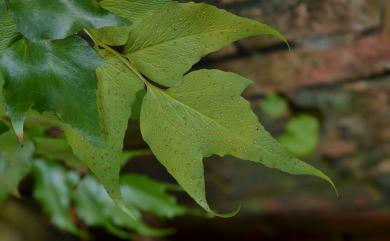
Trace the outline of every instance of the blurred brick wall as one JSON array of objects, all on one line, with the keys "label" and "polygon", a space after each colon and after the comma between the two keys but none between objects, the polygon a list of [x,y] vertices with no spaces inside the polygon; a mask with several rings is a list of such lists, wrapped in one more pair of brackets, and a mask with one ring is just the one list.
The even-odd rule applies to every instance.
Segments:
[{"label": "blurred brick wall", "polygon": [[[278,29],[287,36],[293,49],[290,53],[285,44],[274,38],[262,37],[243,40],[205,58],[195,68],[217,68],[238,73],[255,81],[244,93],[262,122],[275,137],[283,132],[287,121],[299,113],[309,113],[319,119],[321,124],[321,138],[316,153],[305,159],[328,174],[335,182],[339,192],[339,199],[326,183],[316,178],[292,176],[266,168],[257,164],[228,157],[221,158],[213,157],[205,160],[208,199],[212,207],[220,211],[233,209],[242,204],[239,216],[232,219],[210,219],[186,217],[175,222],[178,232],[176,240],[232,240],[389,240],[390,206],[390,0],[209,0],[208,2],[240,15],[260,20]],[[265,94],[271,90],[279,92],[289,103],[291,111],[278,120],[266,118],[259,107]],[[127,170],[147,173],[151,176],[165,180],[172,180],[163,167],[149,157],[144,157],[132,161]],[[127,138],[127,147],[141,147],[134,138]],[[195,206],[194,202],[183,194],[179,199]],[[128,133],[131,137],[137,132],[135,123]],[[349,237],[362,237],[367,239],[355,239]]]},{"label": "blurred brick wall", "polygon": [[[305,160],[322,169],[333,178],[339,190],[340,196],[338,200],[330,187],[316,178],[291,176],[269,169],[257,164],[228,157],[222,158],[212,158],[205,160],[208,196],[211,205],[220,210],[230,210],[242,204],[241,216],[254,216],[260,213],[316,212],[361,211],[377,210],[390,207],[390,5],[390,0],[209,0],[208,2],[240,15],[260,20],[278,29],[287,36],[292,47],[291,53],[287,49],[286,45],[277,39],[264,36],[241,41],[207,57],[195,68],[217,68],[238,73],[255,81],[244,93],[246,98],[251,101],[252,107],[266,127],[275,136],[283,132],[287,121],[292,117],[301,113],[309,113],[317,117],[321,123],[321,140],[315,154]],[[286,98],[291,108],[290,112],[280,119],[274,120],[267,119],[259,108],[265,94],[272,90],[278,92]],[[158,162],[147,157],[134,160],[128,170],[143,172],[155,177],[167,180],[172,180]],[[133,143],[135,138],[127,138],[127,147],[140,147]],[[134,134],[135,127],[130,129],[129,136]]]},{"label": "blurred brick wall", "polygon": [[[385,24],[385,6],[389,1],[383,0],[247,0],[215,0],[210,2],[240,15],[259,20],[274,27],[287,36],[294,49],[290,54],[285,45],[277,40],[266,37],[262,37],[245,40],[228,47],[216,54],[212,55],[209,59],[218,62],[216,67],[241,73],[246,76],[259,82],[261,90],[274,89],[286,91],[305,86],[344,81],[381,74],[389,69],[390,46],[388,40],[380,34]],[[252,94],[259,94],[260,90],[252,90]]]},{"label": "blurred brick wall", "polygon": [[[243,212],[274,211],[282,211],[333,210],[337,209],[350,210],[357,208],[367,210],[377,207],[389,207],[390,193],[390,28],[390,0],[210,0],[209,2],[239,15],[257,19],[278,29],[287,36],[292,46],[292,51],[288,52],[286,45],[276,39],[268,37],[260,37],[241,41],[207,57],[198,67],[216,68],[236,72],[257,82],[245,91],[245,96],[252,102],[254,110],[259,113],[259,105],[265,93],[271,90],[276,90],[287,98],[296,113],[313,112],[321,121],[321,139],[317,153],[306,160],[321,168],[333,177],[340,191],[340,199],[336,199],[330,189],[319,181],[308,178],[289,177],[252,164],[227,158],[206,161],[210,200],[218,207],[223,208],[233,207],[239,203],[243,203]],[[283,131],[283,120],[268,123],[259,114],[260,118],[274,135]],[[290,205],[285,205],[287,199]]]}]

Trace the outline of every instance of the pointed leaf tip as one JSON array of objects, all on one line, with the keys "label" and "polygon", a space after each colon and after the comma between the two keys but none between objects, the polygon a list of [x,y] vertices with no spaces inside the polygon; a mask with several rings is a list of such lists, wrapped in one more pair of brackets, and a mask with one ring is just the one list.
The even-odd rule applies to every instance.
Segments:
[{"label": "pointed leaf tip", "polygon": [[97,78],[95,73],[96,69],[105,63],[88,44],[88,43],[78,36],[72,36],[65,39],[56,41],[42,41],[34,42],[23,39],[16,42],[2,54],[0,61],[5,82],[4,89],[4,96],[8,114],[11,119],[16,133],[20,137],[23,132],[23,124],[28,111],[32,108],[41,113],[45,112],[52,113],[59,117],[61,121],[69,125],[80,133],[89,141],[98,146],[101,136],[98,112],[96,102]]},{"label": "pointed leaf tip", "polygon": [[326,175],[325,174],[321,172],[322,174],[321,178],[327,182],[327,183],[331,185],[335,193],[337,198],[339,198],[339,193],[337,188],[335,184],[331,179],[331,178]]},{"label": "pointed leaf tip", "polygon": [[138,219],[136,214],[135,214],[124,204],[123,199],[119,199],[121,200],[114,200],[115,204],[125,213],[131,218],[135,221],[139,221],[139,219]]},{"label": "pointed leaf tip", "polygon": [[16,117],[16,119],[11,113],[10,115],[12,126],[20,144],[23,145],[24,143],[24,117],[20,118]]},{"label": "pointed leaf tip", "polygon": [[235,216],[240,212],[241,208],[241,203],[237,208],[232,211],[224,213],[214,212],[216,211],[211,211],[211,214],[217,217],[222,218],[230,218]]},{"label": "pointed leaf tip", "polygon": [[[330,184],[335,193],[338,199],[339,195],[339,194],[336,186],[330,177],[325,174],[321,171],[315,168],[316,167],[311,167],[310,170],[312,172],[305,174],[308,175],[312,175],[317,177],[320,178],[325,181],[329,184]],[[302,162],[297,158],[293,158],[296,160],[300,162]]]},{"label": "pointed leaf tip", "polygon": [[23,148],[24,140],[24,136],[23,132],[21,133],[17,133],[17,137],[19,141],[19,142]]}]

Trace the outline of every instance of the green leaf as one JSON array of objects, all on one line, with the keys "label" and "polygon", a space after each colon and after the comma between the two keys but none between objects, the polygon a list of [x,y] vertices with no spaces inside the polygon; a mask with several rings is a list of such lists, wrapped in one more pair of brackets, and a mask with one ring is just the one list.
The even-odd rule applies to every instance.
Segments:
[{"label": "green leaf", "polygon": [[92,31],[98,39],[106,44],[113,46],[118,46],[125,45],[128,40],[130,31],[145,18],[151,15],[156,11],[160,9],[162,6],[171,1],[172,0],[147,0],[149,1],[141,0],[104,0],[99,3],[103,8],[115,14],[116,15],[129,20],[130,24],[129,26],[121,26],[107,27]]},{"label": "green leaf", "polygon": [[15,130],[20,139],[22,139],[23,133],[23,125],[27,111],[32,107],[41,112],[47,111],[56,113],[60,119],[74,128],[82,134],[90,141],[96,144],[101,143],[101,136],[96,103],[96,76],[95,69],[104,63],[88,45],[85,41],[75,35],[64,40],[52,41],[31,42],[25,39],[22,39],[14,44],[4,54],[0,62],[3,67],[5,80],[4,91],[8,113],[12,121]]},{"label": "green leaf", "polygon": [[152,155],[152,153],[150,149],[136,149],[132,150],[126,150],[122,153],[122,157],[121,166],[125,165],[128,161],[137,157],[144,156]]},{"label": "green leaf", "polygon": [[32,142],[26,141],[22,148],[12,131],[9,131],[0,135],[0,188],[5,190],[16,196],[19,196],[18,186],[21,180],[30,172],[31,166],[32,157],[34,149]]},{"label": "green leaf", "polygon": [[142,234],[150,236],[157,236],[165,234],[167,230],[159,230],[150,228],[140,221],[141,216],[138,210],[133,208],[130,206],[128,207],[137,218],[138,219],[131,219],[122,209],[118,208],[101,185],[94,179],[86,176],[80,184],[74,196],[77,212],[80,218],[89,226],[99,226],[104,228],[108,231],[120,237],[129,239],[132,235],[127,230],[134,230]]},{"label": "green leaf", "polygon": [[48,164],[42,161],[35,161],[33,168],[33,173],[35,178],[34,197],[40,203],[51,218],[52,222],[57,226],[72,233],[76,234],[79,232],[75,225],[73,224],[70,211],[71,195],[71,187],[68,174],[60,166],[56,165]]},{"label": "green leaf", "polygon": [[176,199],[172,196],[166,192],[171,189],[171,185],[155,181],[145,176],[137,175],[126,175],[121,177],[122,185],[122,191],[125,202],[127,205],[136,207],[138,209],[149,212],[156,215],[160,217],[172,218],[176,216],[182,215],[186,212],[185,208],[177,204]]},{"label": "green leaf", "polygon": [[146,17],[150,16],[155,12],[162,8],[166,4],[173,1],[169,0],[151,0],[147,1],[143,0],[104,0],[100,2],[101,7],[115,14],[116,15],[126,19],[130,21],[132,25],[136,25],[143,21]]},{"label": "green leaf", "polygon": [[315,117],[308,115],[301,115],[296,117],[289,121],[286,128],[286,133],[285,133],[277,139],[295,155],[299,156],[304,157],[308,156],[314,153],[317,147],[319,139],[319,132],[320,126],[319,122]]},{"label": "green leaf", "polygon": [[206,4],[184,3],[171,2],[164,5],[161,9],[151,16],[147,17],[130,32],[129,39],[125,49],[126,55],[132,64],[143,74],[153,81],[165,86],[175,86],[179,85],[182,79],[183,75],[191,69],[192,65],[199,61],[202,57],[223,47],[237,40],[247,37],[264,34],[268,34],[276,36],[285,40],[283,36],[275,30],[264,24],[248,19],[239,17],[217,8]]},{"label": "green leaf", "polygon": [[102,9],[95,0],[9,0],[10,8],[15,18],[19,31],[30,40],[52,40],[63,39],[78,32],[86,27],[97,28],[108,26],[115,26],[123,24],[123,20]]},{"label": "green leaf", "polygon": [[7,8],[5,0],[0,0],[0,16],[3,16],[7,10]]},{"label": "green leaf", "polygon": [[105,51],[99,51],[103,58],[107,60],[108,64],[97,69],[98,83],[98,104],[101,114],[101,124],[103,131],[105,142],[102,147],[95,146],[86,141],[83,137],[76,132],[67,128],[66,133],[68,141],[76,155],[82,160],[85,165],[89,167],[99,180],[105,187],[110,195],[116,203],[121,204],[121,195],[119,185],[119,173],[121,165],[123,161],[123,143],[130,116],[132,112],[132,107],[136,99],[137,93],[144,90],[144,84],[115,56]]},{"label": "green leaf", "polygon": [[125,45],[128,40],[128,36],[132,27],[130,26],[121,26],[117,27],[106,27],[94,30],[88,30],[93,33],[94,36],[102,42],[108,45],[113,46],[120,46]]},{"label": "green leaf", "polygon": [[1,70],[0,68],[0,118],[3,118],[6,112],[5,99],[4,100],[3,90],[3,86],[5,81]]},{"label": "green leaf", "polygon": [[0,7],[4,9],[0,9],[0,20],[0,56],[1,56],[5,49],[9,47],[10,43],[18,36],[16,25],[11,15],[7,12],[5,8],[3,8],[1,4]]},{"label": "green leaf", "polygon": [[44,157],[45,159],[54,160],[59,160],[64,161],[68,164],[73,165],[71,166],[76,166],[79,161],[79,159],[74,155],[72,150],[66,140],[62,139],[47,138],[43,137],[38,137],[40,138],[34,138],[34,142],[36,147],[35,154]]},{"label": "green leaf", "polygon": [[288,105],[287,101],[280,96],[274,92],[270,92],[266,97],[261,103],[261,110],[269,116],[273,118],[277,118],[280,117],[288,111]]},{"label": "green leaf", "polygon": [[8,193],[6,191],[1,188],[0,189],[0,206],[2,205],[7,198],[8,197]]},{"label": "green leaf", "polygon": [[277,169],[292,174],[300,174],[317,176],[327,181],[333,185],[332,181],[320,171],[306,163],[299,160],[292,156],[287,150],[268,134],[252,112],[249,103],[240,96],[241,92],[246,88],[251,81],[232,73],[228,73],[216,70],[201,70],[185,75],[183,85],[166,90],[162,90],[152,86],[148,86],[148,90],[143,103],[141,114],[141,131],[145,141],[147,142],[158,159],[191,197],[201,206],[208,211],[212,212],[206,200],[203,163],[201,159],[215,154],[219,156],[231,155],[243,159],[261,163],[268,167]]}]

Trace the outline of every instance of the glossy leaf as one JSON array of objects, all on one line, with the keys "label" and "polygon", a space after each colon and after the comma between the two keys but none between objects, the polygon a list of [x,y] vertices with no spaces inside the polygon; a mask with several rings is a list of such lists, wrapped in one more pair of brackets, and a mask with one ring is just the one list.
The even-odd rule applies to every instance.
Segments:
[{"label": "glossy leaf", "polygon": [[99,180],[106,188],[111,197],[119,204],[121,201],[121,195],[119,187],[119,173],[122,162],[123,144],[125,134],[134,103],[138,92],[144,90],[144,84],[115,56],[104,50],[99,53],[107,60],[108,64],[97,69],[98,83],[98,104],[101,114],[101,124],[105,141],[103,147],[98,147],[88,142],[80,135],[76,132],[68,128],[66,131],[68,141],[74,152],[85,165],[89,167]]},{"label": "glossy leaf", "polygon": [[48,164],[42,161],[35,161],[33,171],[35,179],[34,196],[39,202],[50,216],[54,224],[61,228],[73,233],[77,234],[78,230],[73,223],[70,211],[71,199],[71,187],[68,174],[60,166]]},{"label": "glossy leaf", "polygon": [[221,156],[230,155],[243,159],[261,163],[269,167],[278,169],[291,174],[300,174],[317,176],[331,183],[330,179],[320,171],[306,163],[301,161],[294,157],[281,145],[268,134],[251,111],[249,103],[240,96],[241,92],[246,88],[251,81],[237,75],[216,70],[201,70],[186,75],[183,84],[177,87],[163,90],[150,86],[144,100],[141,115],[141,130],[144,138],[158,159],[178,182],[189,194],[200,205],[208,211],[212,212],[207,202],[206,198],[204,178],[203,157],[208,157],[214,154]]},{"label": "glossy leaf", "polygon": [[56,113],[59,118],[86,137],[88,140],[96,144],[101,142],[99,120],[96,103],[96,80],[95,69],[104,63],[88,45],[88,44],[79,37],[74,36],[63,40],[48,42],[50,41],[33,42],[23,39],[17,42],[5,52],[0,62],[3,67],[5,80],[4,91],[8,112],[16,132],[21,139],[23,135],[23,125],[27,111],[32,107],[41,112],[47,111]]},{"label": "glossy leaf", "polygon": [[302,115],[295,117],[288,122],[285,133],[277,139],[285,146],[295,155],[304,157],[313,154],[318,145],[319,137],[319,131],[320,127],[319,122],[315,117],[308,115]]},{"label": "glossy leaf", "polygon": [[7,47],[8,48],[13,39],[15,39],[18,35],[16,25],[10,13],[6,11],[5,6],[0,5],[0,53],[0,57]]},{"label": "glossy leaf", "polygon": [[266,25],[249,19],[239,17],[207,4],[185,3],[170,2],[164,5],[161,9],[151,16],[144,19],[142,23],[137,25],[130,33],[128,42],[125,49],[126,55],[132,64],[143,74],[153,81],[165,86],[175,86],[179,85],[184,74],[190,70],[192,66],[204,56],[242,38],[264,34],[270,34],[285,39],[282,35],[273,29]]},{"label": "glossy leaf", "polygon": [[63,39],[70,35],[74,34],[87,27],[94,28],[98,28],[108,26],[114,26],[121,25],[124,21],[99,7],[98,3],[94,0],[10,0],[10,9],[14,16],[20,32],[30,40],[52,40]]},{"label": "glossy leaf", "polygon": [[20,182],[30,171],[32,162],[32,158],[34,147],[31,141],[27,140],[23,146],[21,146],[13,132],[11,130],[0,135],[0,188],[3,189],[16,196],[20,196],[19,195],[18,187]]}]

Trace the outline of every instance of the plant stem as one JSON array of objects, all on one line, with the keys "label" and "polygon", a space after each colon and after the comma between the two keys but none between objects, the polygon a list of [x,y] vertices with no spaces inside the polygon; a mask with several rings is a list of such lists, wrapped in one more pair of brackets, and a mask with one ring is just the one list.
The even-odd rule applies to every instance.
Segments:
[{"label": "plant stem", "polygon": [[108,51],[114,55],[123,63],[140,79],[149,87],[154,87],[148,80],[143,77],[141,73],[137,71],[135,67],[131,65],[131,63],[124,57],[119,53],[107,45],[103,43],[90,32],[86,29],[84,29],[84,32],[91,38],[95,45],[95,46],[100,47]]}]

